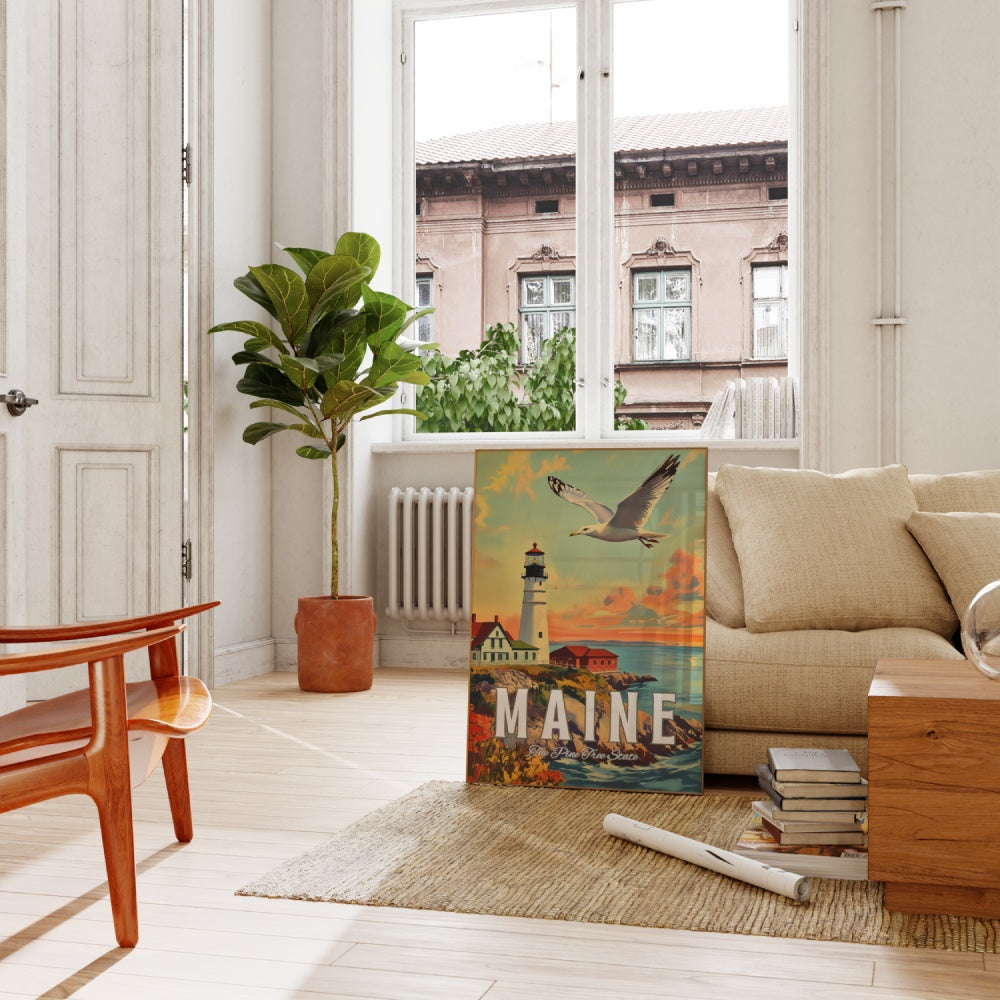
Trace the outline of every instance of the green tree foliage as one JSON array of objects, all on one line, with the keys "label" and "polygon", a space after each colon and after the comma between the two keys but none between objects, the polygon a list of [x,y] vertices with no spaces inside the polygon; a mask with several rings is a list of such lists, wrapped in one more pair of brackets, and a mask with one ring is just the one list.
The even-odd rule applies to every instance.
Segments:
[{"label": "green tree foliage", "polygon": [[[454,359],[435,351],[424,358],[424,369],[431,381],[419,390],[417,404],[424,418],[417,424],[421,432],[500,432],[573,430],[575,426],[576,329],[564,328],[543,343],[539,358],[534,364],[526,366],[519,363],[519,339],[516,325],[500,323],[488,328],[482,344],[474,350],[463,350]],[[642,420],[616,421],[618,429],[647,429]],[[625,401],[625,387],[618,381],[615,387],[616,409]]]}]

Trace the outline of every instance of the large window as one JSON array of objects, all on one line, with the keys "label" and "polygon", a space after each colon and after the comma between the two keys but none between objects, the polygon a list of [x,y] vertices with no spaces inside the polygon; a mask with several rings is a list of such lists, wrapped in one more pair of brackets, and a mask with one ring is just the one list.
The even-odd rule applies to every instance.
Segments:
[{"label": "large window", "polygon": [[691,320],[691,269],[672,269],[659,271],[637,272],[633,273],[633,304],[634,358],[636,362],[689,360],[691,356],[690,344]]},{"label": "large window", "polygon": [[521,292],[521,362],[528,365],[539,360],[543,343],[562,330],[575,327],[575,280],[573,275],[545,275],[541,276],[520,276]]},{"label": "large window", "polygon": [[[447,362],[436,367],[442,400],[476,394],[475,372],[486,370],[495,381],[500,359],[508,362],[513,395],[527,407],[531,392],[553,392],[540,409],[564,416],[540,432],[573,431],[587,439],[611,437],[618,427],[689,431],[694,437],[714,399],[732,379],[787,374],[790,338],[787,270],[753,266],[753,290],[744,271],[779,234],[788,232],[788,168],[789,0],[514,0],[394,0],[401,13],[404,167],[405,256],[414,262],[433,260],[438,287],[448,289],[434,301],[433,336]],[[575,335],[576,365],[565,351],[543,349],[565,328]],[[525,369],[558,363],[558,379],[526,379]],[[748,298],[753,300],[752,335],[748,338]],[[670,59],[663,59],[664,38],[670,38]]]}]

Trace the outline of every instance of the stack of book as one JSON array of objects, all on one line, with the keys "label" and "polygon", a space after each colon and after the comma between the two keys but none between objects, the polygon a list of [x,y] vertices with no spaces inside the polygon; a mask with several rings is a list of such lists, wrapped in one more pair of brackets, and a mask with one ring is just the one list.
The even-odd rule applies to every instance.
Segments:
[{"label": "stack of book", "polygon": [[752,803],[756,816],[754,824],[744,832],[736,848],[737,852],[796,873],[841,878],[863,879],[867,877],[867,784],[849,751],[812,748],[773,748],[768,750],[768,763],[757,766],[758,783],[766,795]]}]

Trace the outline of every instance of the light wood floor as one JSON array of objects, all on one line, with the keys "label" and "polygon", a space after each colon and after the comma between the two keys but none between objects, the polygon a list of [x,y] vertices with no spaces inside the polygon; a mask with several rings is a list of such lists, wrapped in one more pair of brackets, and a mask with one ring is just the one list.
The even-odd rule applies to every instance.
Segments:
[{"label": "light wood floor", "polygon": [[430,779],[462,779],[464,756],[465,673],[381,669],[370,692],[339,696],[302,694],[292,673],[273,674],[218,689],[213,720],[189,742],[196,834],[193,844],[174,844],[159,771],[136,792],[140,943],[132,952],[114,947],[95,812],[89,800],[76,796],[0,817],[0,998],[52,998],[228,1000],[423,998],[430,1000],[664,1000],[755,1000],[932,1000],[1000,997],[1000,957],[701,933],[448,914],[237,897],[233,890],[387,801]]}]

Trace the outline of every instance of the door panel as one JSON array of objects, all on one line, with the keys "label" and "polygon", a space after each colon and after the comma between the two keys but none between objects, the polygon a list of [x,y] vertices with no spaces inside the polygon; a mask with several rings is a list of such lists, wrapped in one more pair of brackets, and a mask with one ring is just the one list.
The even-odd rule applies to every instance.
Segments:
[{"label": "door panel", "polygon": [[[183,373],[182,368],[182,0],[6,0],[21,7],[27,22],[27,254],[24,371],[8,370],[8,381],[41,401],[4,430],[19,437],[31,458],[24,470],[30,498],[25,516],[28,569],[25,620],[67,623],[137,615],[181,603]],[[57,673],[28,679],[28,698],[47,697],[72,685]],[[141,657],[129,670],[135,677],[143,670]]]}]

